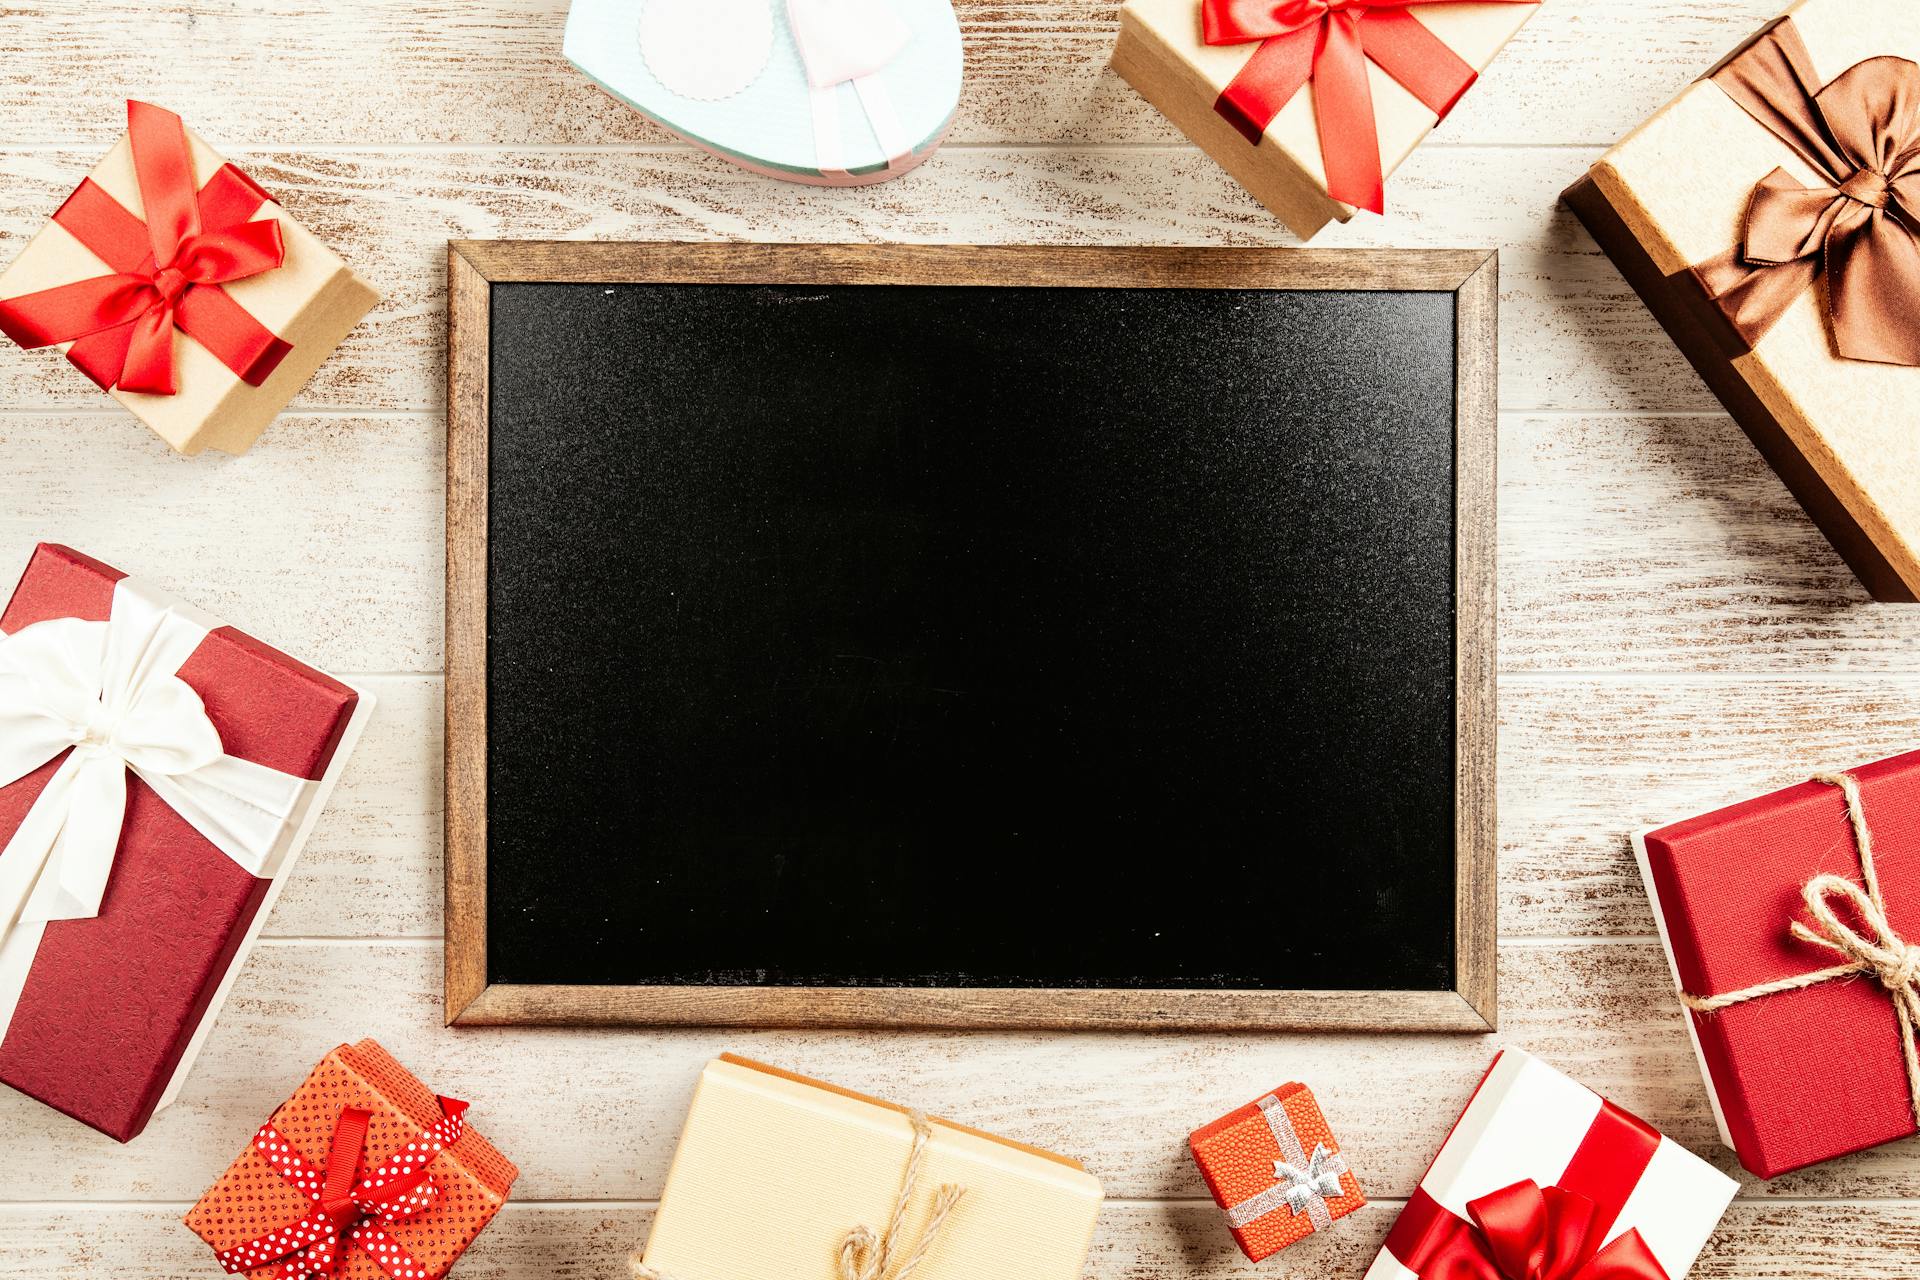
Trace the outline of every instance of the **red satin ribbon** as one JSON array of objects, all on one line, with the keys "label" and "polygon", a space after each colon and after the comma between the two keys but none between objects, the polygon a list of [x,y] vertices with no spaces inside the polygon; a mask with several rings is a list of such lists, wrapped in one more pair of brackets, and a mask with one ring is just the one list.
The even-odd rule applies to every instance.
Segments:
[{"label": "red satin ribbon", "polygon": [[354,1181],[361,1159],[371,1113],[359,1108],[345,1108],[335,1125],[323,1178],[269,1122],[255,1134],[255,1148],[279,1175],[314,1201],[315,1208],[295,1223],[217,1253],[216,1258],[230,1275],[248,1272],[277,1263],[277,1280],[297,1280],[338,1274],[350,1247],[360,1247],[394,1280],[424,1277],[428,1272],[380,1225],[408,1221],[428,1210],[439,1190],[428,1172],[433,1157],[463,1136],[466,1102],[440,1096],[441,1121],[391,1156],[356,1185]]},{"label": "red satin ribbon", "polygon": [[[1477,77],[1477,72],[1408,11],[1411,5],[1470,3],[1475,0],[1201,0],[1203,38],[1209,46],[1262,42],[1251,59],[1221,94],[1214,109],[1255,145],[1275,116],[1304,87],[1311,83],[1329,193],[1335,199],[1377,213],[1384,212],[1384,176],[1367,67],[1371,59],[1443,120]],[[1489,0],[1494,3],[1534,4],[1540,0]]]},{"label": "red satin ribbon", "polygon": [[1631,1115],[1606,1102],[1556,1186],[1541,1188],[1527,1179],[1470,1202],[1466,1220],[1451,1213],[1422,1188],[1416,1190],[1385,1242],[1386,1251],[1423,1280],[1670,1280],[1637,1230],[1629,1230],[1608,1244],[1605,1240],[1660,1144],[1659,1134]]},{"label": "red satin ribbon", "polygon": [[177,115],[145,103],[128,102],[129,139],[147,221],[143,223],[90,179],[84,180],[53,218],[114,272],[0,302],[0,331],[27,349],[72,342],[68,358],[100,387],[162,395],[175,395],[173,329],[185,331],[249,385],[262,385],[292,348],[263,326],[218,286],[276,269],[284,262],[285,249],[277,219],[249,220],[271,197],[232,165],[225,166],[198,191],[184,125]]}]

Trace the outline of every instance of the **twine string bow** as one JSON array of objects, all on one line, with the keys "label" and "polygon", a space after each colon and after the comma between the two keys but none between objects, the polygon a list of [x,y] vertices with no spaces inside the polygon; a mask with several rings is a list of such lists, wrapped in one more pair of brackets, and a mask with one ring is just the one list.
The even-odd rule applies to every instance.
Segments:
[{"label": "twine string bow", "polygon": [[[1819,774],[1815,780],[1839,788],[1844,795],[1849,822],[1862,870],[1861,883],[1831,873],[1815,876],[1803,887],[1802,896],[1811,924],[1794,919],[1788,927],[1792,937],[1837,955],[1844,962],[1810,973],[1797,975],[1706,998],[1682,991],[1680,1000],[1687,1007],[1705,1015],[1759,999],[1864,975],[1874,976],[1892,998],[1900,1030],[1904,1062],[1916,1124],[1920,1124],[1920,1050],[1915,1039],[1920,1027],[1920,946],[1909,942],[1891,925],[1879,882],[1872,835],[1866,820],[1859,782],[1850,773]],[[1856,929],[1839,908],[1844,905],[1865,929]]]},{"label": "twine string bow", "polygon": [[[964,1186],[943,1184],[934,1199],[929,1217],[912,1248],[896,1254],[895,1247],[915,1191],[924,1158],[932,1136],[932,1124],[925,1114],[917,1110],[907,1112],[913,1128],[913,1146],[886,1229],[878,1236],[866,1225],[855,1226],[844,1238],[838,1252],[835,1280],[905,1280],[930,1254],[952,1212],[965,1193]],[[637,1256],[630,1264],[635,1280],[674,1280],[670,1275],[645,1265]]]}]

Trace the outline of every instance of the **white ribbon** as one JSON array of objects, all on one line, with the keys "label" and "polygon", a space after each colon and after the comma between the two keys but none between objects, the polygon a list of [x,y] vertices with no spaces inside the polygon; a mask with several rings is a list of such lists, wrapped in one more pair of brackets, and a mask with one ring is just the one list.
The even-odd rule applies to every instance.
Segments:
[{"label": "white ribbon", "polygon": [[120,841],[127,805],[127,772],[133,772],[215,847],[255,877],[273,878],[318,787],[308,780],[227,755],[199,696],[176,674],[218,622],[128,578],[115,585],[110,622],[52,619],[0,638],[0,786],[11,785],[71,749],[0,854],[0,1029],[7,1025],[18,991],[7,978],[46,922],[98,916]]},{"label": "white ribbon", "polygon": [[901,123],[879,74],[911,43],[912,29],[886,0],[786,0],[789,22],[809,83],[817,147],[817,165],[823,173],[846,173],[836,95],[840,85],[852,83],[891,169],[900,168],[912,155],[913,141]]}]

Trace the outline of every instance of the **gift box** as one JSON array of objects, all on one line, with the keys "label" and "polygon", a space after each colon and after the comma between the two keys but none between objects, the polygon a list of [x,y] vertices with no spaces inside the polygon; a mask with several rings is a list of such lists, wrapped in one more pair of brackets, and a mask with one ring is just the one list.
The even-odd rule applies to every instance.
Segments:
[{"label": "gift box", "polygon": [[129,130],[0,277],[0,331],[27,348],[60,346],[73,364],[181,453],[245,452],[379,297],[241,170],[226,161],[171,113],[143,103],[128,103]]},{"label": "gift box", "polygon": [[864,185],[899,177],[925,160],[940,145],[958,107],[963,67],[962,41],[951,0],[645,0],[637,9],[632,0],[573,0],[563,45],[568,60],[612,94],[682,138],[724,159],[767,176],[817,185]]},{"label": "gift box", "polygon": [[1079,1280],[1102,1196],[1099,1183],[1074,1160],[726,1054],[704,1068],[643,1256],[634,1260],[634,1274],[647,1280],[838,1280],[850,1262],[853,1274],[903,1274],[911,1265],[913,1280]]},{"label": "gift box", "polygon": [[1346,222],[1358,208],[1384,212],[1384,181],[1447,114],[1501,49],[1534,14],[1539,0],[1436,0],[1127,0],[1112,68],[1302,239],[1309,239],[1331,221]]},{"label": "gift box", "polygon": [[1920,446],[1914,438],[1912,407],[1920,398],[1920,142],[1920,11],[1908,0],[1807,0],[1765,29],[1609,152],[1566,195],[1566,201],[1876,600],[1913,601],[1920,590]]},{"label": "gift box", "polygon": [[265,1280],[290,1275],[330,1275],[336,1280],[439,1280],[501,1209],[519,1170],[466,1122],[467,1103],[432,1093],[372,1039],[330,1051],[186,1216],[185,1223],[210,1246],[224,1271]]},{"label": "gift box", "polygon": [[1290,1083],[1190,1134],[1189,1147],[1210,1193],[1226,1215],[1232,1236],[1249,1259],[1257,1262],[1315,1232],[1329,1229],[1334,1221],[1366,1205],[1365,1197],[1311,1091],[1300,1083]]},{"label": "gift box", "polygon": [[160,590],[62,546],[38,547],[0,619],[0,1080],[123,1142],[136,1136],[177,1091],[372,710],[373,698],[296,661]]},{"label": "gift box", "polygon": [[1920,905],[1920,751],[1832,774],[1635,836],[1638,857],[1723,1138],[1748,1169],[1763,1179],[1910,1135],[1920,1129],[1920,1065],[1911,1057],[1920,1013]]},{"label": "gift box", "polygon": [[[1366,1280],[1409,1280],[1413,1277],[1535,1275],[1606,1276],[1616,1280],[1683,1280],[1737,1189],[1733,1180],[1618,1107],[1524,1052],[1509,1049],[1498,1055],[1390,1232]],[[1517,1270],[1501,1265],[1506,1259],[1552,1258],[1551,1270]]]}]

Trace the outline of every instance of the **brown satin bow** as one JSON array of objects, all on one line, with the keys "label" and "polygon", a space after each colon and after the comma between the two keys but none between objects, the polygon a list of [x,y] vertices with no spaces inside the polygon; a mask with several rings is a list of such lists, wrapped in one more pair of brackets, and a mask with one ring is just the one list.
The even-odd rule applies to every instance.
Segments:
[{"label": "brown satin bow", "polygon": [[1713,74],[1712,79],[1734,102],[1789,146],[1814,170],[1823,184],[1807,188],[1781,167],[1755,185],[1738,245],[1692,270],[1749,348],[1762,338],[1824,271],[1835,348],[1844,359],[1920,366],[1920,65],[1890,55],[1864,60],[1822,87],[1805,45],[1790,20],[1783,20]]}]

